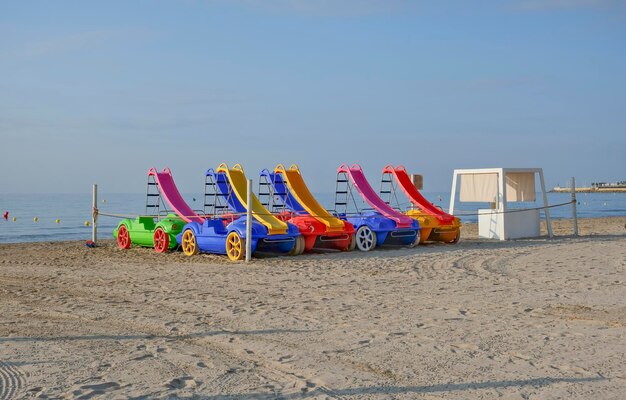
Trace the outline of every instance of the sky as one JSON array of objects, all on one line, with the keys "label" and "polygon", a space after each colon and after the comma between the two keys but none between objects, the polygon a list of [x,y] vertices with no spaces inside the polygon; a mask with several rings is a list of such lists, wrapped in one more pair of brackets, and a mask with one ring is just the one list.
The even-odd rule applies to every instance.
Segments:
[{"label": "sky", "polygon": [[297,163],[313,192],[334,192],[337,166],[359,162],[376,188],[385,164],[403,164],[410,172],[424,175],[424,191],[449,191],[454,168],[542,167],[548,186],[565,185],[573,175],[580,186],[594,181],[626,181],[626,2],[619,0],[404,1],[400,0],[216,0],[56,1],[0,1],[0,193],[89,193],[94,182],[106,193],[143,193],[148,169],[169,167],[182,192],[203,192],[205,170],[221,163],[241,163],[249,177],[256,179],[260,169]]}]

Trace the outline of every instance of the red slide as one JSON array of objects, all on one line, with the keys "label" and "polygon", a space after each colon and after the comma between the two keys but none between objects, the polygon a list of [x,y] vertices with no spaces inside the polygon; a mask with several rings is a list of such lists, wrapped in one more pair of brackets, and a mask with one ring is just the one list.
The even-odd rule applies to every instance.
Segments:
[{"label": "red slide", "polygon": [[452,224],[454,221],[454,217],[438,208],[426,199],[422,195],[412,182],[404,166],[400,165],[394,168],[393,165],[389,164],[383,170],[383,174],[392,174],[402,190],[411,202],[417,207],[425,213],[433,216],[439,220],[441,224],[446,225]]},{"label": "red slide", "polygon": [[382,215],[395,221],[398,228],[412,227],[413,219],[399,212],[391,207],[378,196],[367,180],[360,165],[355,164],[350,167],[346,164],[342,164],[338,169],[338,173],[347,173],[349,176],[353,184],[366,202]]},{"label": "red slide", "polygon": [[176,186],[169,168],[165,168],[159,173],[155,168],[151,168],[148,173],[149,176],[154,176],[158,186],[161,195],[180,218],[187,222],[195,221],[201,224],[204,222],[204,219],[196,214],[185,201]]}]

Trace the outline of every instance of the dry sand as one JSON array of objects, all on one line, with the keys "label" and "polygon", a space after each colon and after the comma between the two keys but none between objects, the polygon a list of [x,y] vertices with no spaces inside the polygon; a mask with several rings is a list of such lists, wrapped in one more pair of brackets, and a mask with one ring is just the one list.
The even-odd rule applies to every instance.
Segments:
[{"label": "dry sand", "polygon": [[0,398],[83,398],[336,399],[413,399],[555,399],[624,399],[626,393],[626,217],[581,220],[581,238],[569,237],[569,221],[557,222],[557,238],[494,242],[475,239],[476,226],[464,226],[463,239],[458,245],[433,244],[410,249],[379,250],[369,253],[321,253],[302,256],[259,259],[250,264],[228,262],[225,257],[202,255],[189,258],[179,253],[159,255],[148,249],[118,250],[111,240],[92,250],[77,242],[0,245]]}]

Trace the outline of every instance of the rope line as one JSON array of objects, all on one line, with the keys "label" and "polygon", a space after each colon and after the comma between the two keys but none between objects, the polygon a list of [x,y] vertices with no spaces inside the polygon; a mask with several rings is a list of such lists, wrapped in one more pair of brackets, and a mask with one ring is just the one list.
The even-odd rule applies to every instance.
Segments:
[{"label": "rope line", "polygon": [[[521,212],[533,210],[542,210],[565,206],[573,203],[576,201],[572,200],[567,202],[551,205],[531,208],[511,209],[500,211],[494,210],[488,213],[456,213],[455,216],[476,216],[488,214],[501,214]],[[156,218],[161,219],[167,217],[162,215],[136,215],[102,212],[97,209],[99,208],[94,208],[93,215],[97,220],[97,216],[104,216],[116,218],[125,218],[132,219],[138,217]],[[236,217],[247,215],[245,212],[230,212],[225,214],[201,215],[176,215],[181,218],[194,218],[199,216],[203,218],[212,219],[233,219]],[[301,214],[290,212],[283,215],[292,217],[303,216],[309,216],[323,219],[328,217],[324,215],[308,214]],[[362,213],[344,213],[345,217],[352,216],[357,216],[363,218],[376,218],[380,216],[376,215],[362,215]],[[253,213],[254,215],[263,216],[276,216],[276,214],[270,213]],[[340,217],[333,215],[336,219]]]},{"label": "rope line", "polygon": [[572,200],[570,201],[553,205],[537,207],[532,208],[510,209],[503,211],[498,211],[494,210],[488,213],[458,213],[454,216],[460,215],[461,216],[475,216],[489,214],[502,214],[520,212],[534,210],[542,210],[546,209],[559,207],[571,204],[576,201]]}]

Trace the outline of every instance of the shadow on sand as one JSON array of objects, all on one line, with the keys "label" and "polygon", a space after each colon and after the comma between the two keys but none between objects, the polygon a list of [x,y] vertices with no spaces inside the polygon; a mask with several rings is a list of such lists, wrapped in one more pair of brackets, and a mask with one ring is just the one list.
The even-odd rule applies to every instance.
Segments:
[{"label": "shadow on sand", "polygon": [[184,335],[153,335],[149,334],[127,335],[101,335],[63,336],[45,336],[23,337],[4,337],[0,338],[0,343],[18,342],[59,341],[80,341],[103,340],[114,340],[118,341],[125,340],[151,340],[155,339],[178,340],[184,340],[222,335],[267,335],[283,333],[306,333],[315,332],[319,330],[276,329],[267,329],[265,330],[237,331],[218,331],[202,332]]},{"label": "shadow on sand", "polygon": [[535,387],[541,387],[559,383],[588,383],[606,380],[607,378],[601,377],[567,378],[544,377],[524,380],[512,380],[442,384],[419,386],[377,386],[341,389],[318,388],[304,392],[288,394],[271,393],[255,393],[232,395],[201,395],[199,398],[213,400],[256,399],[279,399],[290,400],[314,398],[318,396],[340,397],[345,396],[371,396],[382,395],[387,396],[405,394],[417,394],[442,393],[482,389],[515,388],[520,388],[528,386]]}]

